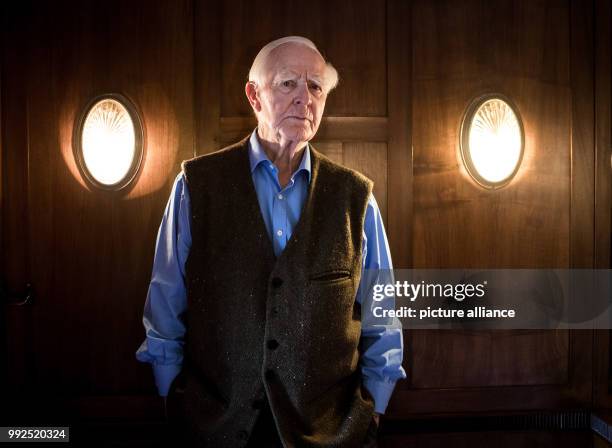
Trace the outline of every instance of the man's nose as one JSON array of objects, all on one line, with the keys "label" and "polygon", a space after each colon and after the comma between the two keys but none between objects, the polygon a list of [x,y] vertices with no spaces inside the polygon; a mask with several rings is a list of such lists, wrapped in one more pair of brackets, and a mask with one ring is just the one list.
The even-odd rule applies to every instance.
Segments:
[{"label": "man's nose", "polygon": [[306,83],[299,83],[295,93],[294,103],[297,105],[308,105],[311,103],[312,99],[310,92]]}]

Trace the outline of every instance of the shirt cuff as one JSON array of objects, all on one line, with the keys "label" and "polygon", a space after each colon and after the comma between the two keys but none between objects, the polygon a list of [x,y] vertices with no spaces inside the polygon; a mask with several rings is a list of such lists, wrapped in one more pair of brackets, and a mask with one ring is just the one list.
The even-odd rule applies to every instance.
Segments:
[{"label": "shirt cuff", "polygon": [[168,394],[170,386],[175,378],[180,372],[182,368],[182,365],[173,364],[165,365],[159,365],[153,364],[153,371],[157,388],[160,396],[166,397]]},{"label": "shirt cuff", "polygon": [[396,381],[381,381],[373,379],[363,378],[363,384],[374,399],[375,406],[374,411],[380,414],[384,414],[389,401],[395,387]]}]

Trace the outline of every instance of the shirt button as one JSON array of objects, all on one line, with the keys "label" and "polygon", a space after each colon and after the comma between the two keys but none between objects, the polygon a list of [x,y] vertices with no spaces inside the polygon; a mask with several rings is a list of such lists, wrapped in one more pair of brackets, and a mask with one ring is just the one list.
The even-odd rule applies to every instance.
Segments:
[{"label": "shirt button", "polygon": [[267,341],[267,345],[268,349],[273,350],[275,350],[279,345],[278,341],[274,339],[271,339]]},{"label": "shirt button", "polygon": [[281,200],[283,199],[283,195],[282,194],[278,194],[278,199]]},{"label": "shirt button", "polygon": [[277,232],[276,232],[279,237],[282,236],[283,232],[282,229],[278,229]]}]

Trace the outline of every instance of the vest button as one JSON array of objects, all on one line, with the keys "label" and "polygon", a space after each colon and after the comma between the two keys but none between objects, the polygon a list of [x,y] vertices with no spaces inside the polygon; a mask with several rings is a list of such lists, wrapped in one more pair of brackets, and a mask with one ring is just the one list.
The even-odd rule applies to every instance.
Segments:
[{"label": "vest button", "polygon": [[245,430],[240,430],[238,433],[238,438],[242,440],[246,440],[248,437],[249,436],[247,431]]},{"label": "vest button", "polygon": [[272,285],[274,288],[278,288],[283,284],[283,280],[281,278],[277,277],[273,277],[272,280]]},{"label": "vest button", "polygon": [[252,403],[252,407],[255,409],[263,409],[264,405],[264,400],[262,399],[254,399]]},{"label": "vest button", "polygon": [[272,339],[267,341],[267,345],[268,349],[273,350],[275,350],[279,345],[278,341],[274,339]]},{"label": "vest button", "polygon": [[275,315],[278,314],[278,308],[275,306],[271,308],[272,315],[273,314]]},{"label": "vest button", "polygon": [[269,369],[265,371],[265,379],[269,381],[273,381],[275,379],[276,375],[274,371],[275,370]]}]

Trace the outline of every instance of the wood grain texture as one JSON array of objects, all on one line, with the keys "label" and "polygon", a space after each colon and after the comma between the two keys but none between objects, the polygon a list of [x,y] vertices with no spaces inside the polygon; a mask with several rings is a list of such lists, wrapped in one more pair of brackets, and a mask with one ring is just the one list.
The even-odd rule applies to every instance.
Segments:
[{"label": "wood grain texture", "polygon": [[[409,342],[413,348],[412,352],[415,361],[412,370],[412,387],[422,389],[442,388],[544,385],[563,385],[567,382],[569,342],[569,334],[565,331],[550,332],[518,330],[468,331],[413,331]],[[452,367],[447,366],[452,359]]]},{"label": "wood grain texture", "polygon": [[214,0],[195,0],[193,4],[194,12],[194,55],[193,59],[194,63],[193,71],[194,75],[193,94],[194,92],[195,143],[196,155],[212,152],[222,147],[220,131],[222,68],[219,62],[222,58],[222,3]]},{"label": "wood grain texture", "polygon": [[321,141],[315,140],[312,145],[324,154],[336,162],[355,170],[361,173],[374,182],[374,188],[373,193],[377,202],[383,218],[385,225],[387,221],[387,200],[388,196],[387,187],[387,145],[383,143],[362,142],[364,143],[348,142]]},{"label": "wood grain texture", "polygon": [[389,194],[388,237],[395,268],[414,268],[413,256],[414,224],[413,206],[414,202],[413,142],[413,80],[413,52],[414,44],[412,34],[413,20],[411,2],[399,0],[389,0],[387,4],[387,25],[388,89],[387,93],[389,129],[388,150],[388,188]]},{"label": "wood grain texture", "polygon": [[[573,22],[567,1],[514,2],[501,0],[485,7],[476,2],[428,1],[412,1],[412,118],[413,176],[412,262],[415,268],[532,268],[571,267],[575,247],[588,252],[587,240],[573,239],[575,230],[573,205],[576,181],[573,169],[575,102],[578,97],[592,98],[593,93],[570,77],[570,69],[579,70],[582,64],[573,58],[573,45],[588,39],[591,28]],[[405,365],[409,380],[399,383],[389,411],[394,416],[423,413],[475,412],[496,409],[532,409],[589,403],[591,362],[589,332],[438,332],[410,331],[406,333]],[[486,93],[503,93],[516,103],[524,125],[526,138],[524,160],[516,178],[508,186],[494,191],[482,189],[470,179],[458,156],[458,134],[463,112],[473,98]],[[580,14],[589,15],[589,5],[582,5]],[[585,130],[590,116],[580,116]],[[587,143],[582,151],[590,151]]]},{"label": "wood grain texture", "polygon": [[268,42],[287,35],[299,35],[311,39],[320,50],[325,58],[335,66],[339,73],[341,87],[331,94],[327,102],[326,111],[328,116],[386,116],[386,109],[385,6],[383,1],[358,0],[349,2],[320,0],[308,2],[269,0],[242,1],[234,0],[223,2],[223,39],[221,115],[225,117],[238,116],[250,116],[251,111],[244,92],[244,87],[251,64],[259,50]]},{"label": "wood grain texture", "polygon": [[387,145],[384,143],[378,143],[364,142],[362,143],[344,143],[343,150],[344,165],[360,172],[373,181],[374,185],[373,193],[378,204],[385,224],[387,223],[387,200],[388,196],[387,187]]},{"label": "wood grain texture", "polygon": [[[155,392],[150,366],[135,361],[135,351],[143,340],[142,312],[150,275],[156,234],[174,176],[178,173],[180,161],[193,155],[192,56],[192,12],[190,2],[109,2],[100,3],[63,3],[43,5],[27,18],[30,30],[27,64],[23,76],[27,100],[18,99],[29,106],[26,126],[30,143],[13,154],[27,154],[29,180],[25,196],[29,198],[30,279],[36,287],[37,298],[28,332],[33,341],[28,357],[33,361],[31,390],[60,390],[65,394],[112,394],[122,391]],[[72,153],[72,129],[85,104],[94,96],[106,92],[122,92],[134,102],[145,123],[145,155],[139,175],[131,186],[119,192],[101,191],[91,187],[79,176]]]},{"label": "wood grain texture", "polygon": [[593,268],[595,249],[593,245],[594,238],[595,174],[594,169],[595,165],[594,106],[594,50],[593,46],[594,20],[594,11],[579,2],[570,2],[570,25],[574,31],[570,44],[570,55],[571,61],[570,74],[572,87],[575,93],[572,98],[571,171],[572,175],[571,196],[571,268]]},{"label": "wood grain texture", "polygon": [[[611,164],[612,142],[611,130],[612,76],[611,62],[612,56],[612,8],[609,1],[599,0],[595,2],[595,43],[595,144],[596,148],[595,187],[595,267],[599,269],[609,269],[611,264],[610,251],[611,222],[612,184]],[[599,408],[612,408],[612,376],[611,361],[612,353],[611,334],[610,330],[595,331],[594,340],[594,398],[595,406]]]},{"label": "wood grain texture", "polygon": [[[1,127],[2,149],[2,222],[2,238],[0,255],[1,275],[6,287],[11,290],[19,290],[30,280],[28,216],[29,197],[27,192],[28,180],[28,105],[24,100],[27,92],[23,80],[24,74],[27,70],[26,60],[23,56],[28,50],[27,35],[34,28],[24,24],[24,19],[29,13],[29,6],[24,4],[8,6],[4,3],[2,21],[3,46],[2,51],[2,116]],[[6,346],[5,363],[8,368],[5,377],[13,390],[23,392],[32,379],[34,368],[30,354],[32,350],[32,338],[30,333],[32,310],[27,308],[2,305],[6,321],[6,339],[11,342]],[[9,38],[13,44],[5,45]]]},{"label": "wood grain texture", "polygon": [[336,141],[320,141],[316,140],[318,141],[313,141],[313,145],[315,148],[335,162],[343,165],[343,146],[342,142]]},{"label": "wood grain texture", "polygon": [[595,112],[595,231],[595,268],[610,268],[611,260],[611,252],[610,247],[612,223],[611,217],[612,191],[612,72],[611,64],[612,54],[612,8],[609,1],[597,0],[595,12],[596,21],[595,26]]},{"label": "wood grain texture", "polygon": [[[569,265],[569,208],[570,178],[571,94],[568,75],[569,12],[562,2],[496,2],[496,6],[479,9],[474,1],[459,5],[452,2],[418,2],[414,2],[414,99],[413,103],[414,215],[414,266],[442,268],[565,267]],[[516,179],[504,188],[490,192],[478,186],[467,175],[457,154],[460,122],[465,109],[472,99],[488,91],[507,94],[516,104],[525,126],[526,142],[524,159]],[[502,26],[505,33],[497,32]]]}]

